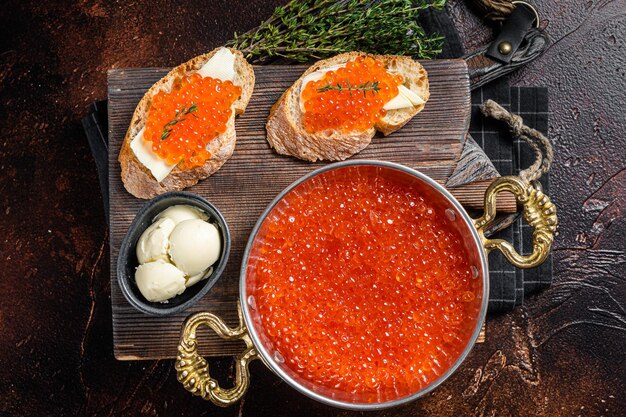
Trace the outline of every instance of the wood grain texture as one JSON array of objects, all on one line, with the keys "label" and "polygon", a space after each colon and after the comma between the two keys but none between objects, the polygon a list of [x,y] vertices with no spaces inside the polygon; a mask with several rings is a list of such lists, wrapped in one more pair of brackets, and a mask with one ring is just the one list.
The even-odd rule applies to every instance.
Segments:
[{"label": "wood grain texture", "polygon": [[[306,162],[276,154],[266,143],[264,127],[270,108],[284,91],[303,73],[307,66],[264,66],[255,68],[256,78],[255,91],[245,114],[236,120],[237,144],[233,157],[214,175],[188,190],[207,198],[221,210],[229,224],[233,244],[229,264],[225,273],[207,297],[187,311],[168,317],[148,317],[134,310],[124,298],[117,284],[116,261],[121,241],[136,212],[146,202],[128,194],[121,183],[117,156],[136,104],[148,88],[166,73],[167,69],[115,69],[109,71],[109,175],[111,222],[111,299],[113,307],[114,344],[116,359],[134,359],[171,358],[175,356],[181,323],[190,313],[207,310],[219,314],[232,324],[236,318],[236,302],[238,295],[238,271],[247,238],[256,220],[275,195],[299,177],[325,164]],[[469,86],[466,64],[460,60],[440,60],[422,62],[429,75],[431,96],[425,109],[399,131],[387,137],[377,136],[371,145],[358,154],[358,158],[387,160],[416,168],[443,184],[453,172],[461,153],[469,124],[470,106]],[[239,346],[205,332],[201,353],[208,356],[237,353]],[[474,187],[467,185],[459,188],[457,195],[461,201],[481,205],[485,183]]]},{"label": "wood grain texture", "polygon": [[487,156],[483,150],[468,133],[463,150],[458,163],[454,171],[445,184],[446,188],[454,188],[477,181],[492,179],[501,176],[494,166],[492,162]]}]

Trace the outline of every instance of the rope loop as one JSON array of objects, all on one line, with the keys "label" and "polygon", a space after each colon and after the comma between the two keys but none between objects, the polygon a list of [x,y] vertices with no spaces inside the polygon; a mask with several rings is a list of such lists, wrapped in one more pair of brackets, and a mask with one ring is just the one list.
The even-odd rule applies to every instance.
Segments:
[{"label": "rope loop", "polygon": [[493,100],[486,100],[481,107],[481,110],[484,115],[506,123],[514,136],[523,140],[527,143],[534,152],[536,160],[531,166],[521,171],[518,177],[527,182],[531,182],[539,179],[541,176],[549,171],[554,157],[552,145],[547,137],[540,132],[525,125],[522,118],[518,115],[509,112]]},{"label": "rope loop", "polygon": [[506,19],[516,7],[511,0],[471,0],[475,5],[484,15],[486,20],[490,20],[496,22],[500,22]]}]

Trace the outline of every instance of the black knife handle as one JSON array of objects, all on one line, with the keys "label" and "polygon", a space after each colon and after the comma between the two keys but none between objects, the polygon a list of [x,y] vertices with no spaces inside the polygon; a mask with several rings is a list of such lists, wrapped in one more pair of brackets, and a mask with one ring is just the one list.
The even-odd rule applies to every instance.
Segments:
[{"label": "black knife handle", "polygon": [[474,90],[527,64],[540,56],[546,49],[549,42],[548,37],[542,30],[535,28],[531,28],[526,34],[519,48],[513,53],[510,63],[506,63],[498,62],[486,56],[489,45],[484,46],[470,54],[465,55],[463,58],[467,63],[469,72],[471,90]]},{"label": "black knife handle", "polygon": [[107,100],[92,103],[88,108],[87,115],[82,119],[82,123],[96,166],[103,199],[105,216],[108,224],[109,220],[109,198],[108,175],[108,125]]}]

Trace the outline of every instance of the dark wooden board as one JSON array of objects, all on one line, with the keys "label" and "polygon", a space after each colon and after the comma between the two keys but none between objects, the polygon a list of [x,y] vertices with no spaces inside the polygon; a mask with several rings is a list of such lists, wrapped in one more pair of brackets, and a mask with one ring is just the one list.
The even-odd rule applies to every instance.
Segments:
[{"label": "dark wooden board", "polygon": [[[135,214],[146,201],[135,198],[125,191],[121,182],[117,155],[136,105],[147,89],[166,73],[167,69],[112,69],[108,74],[109,116],[109,175],[111,222],[110,226],[111,292],[115,357],[122,360],[169,358],[175,357],[181,322],[189,315],[198,311],[211,311],[220,315],[233,325],[236,321],[236,302],[238,295],[238,272],[247,238],[259,215],[276,194],[299,177],[324,164],[303,162],[293,158],[278,155],[266,145],[264,125],[270,108],[278,98],[305,70],[305,66],[264,66],[255,68],[256,82],[254,94],[245,114],[236,120],[237,144],[233,157],[214,175],[189,189],[213,202],[223,213],[229,224],[232,236],[232,249],[229,264],[223,276],[207,296],[192,308],[180,314],[167,317],[148,317],[134,310],[123,297],[116,280],[116,260],[121,241]],[[424,110],[402,129],[388,137],[377,136],[371,145],[357,156],[363,159],[381,159],[401,163],[418,169],[443,184],[453,172],[461,153],[469,123],[470,109],[469,84],[465,62],[460,60],[436,60],[423,63],[429,75],[431,96]],[[207,332],[203,336],[202,353],[209,356],[236,353],[239,348],[237,344],[227,343]],[[480,183],[476,186],[466,185],[456,194],[462,202],[479,206],[486,183]]]}]

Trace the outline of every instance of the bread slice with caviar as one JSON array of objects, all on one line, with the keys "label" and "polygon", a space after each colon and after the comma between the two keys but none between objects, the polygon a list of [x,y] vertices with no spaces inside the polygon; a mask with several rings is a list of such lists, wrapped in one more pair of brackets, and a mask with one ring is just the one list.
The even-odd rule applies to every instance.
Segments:
[{"label": "bread slice with caviar", "polygon": [[[235,128],[235,116],[244,113],[253,91],[255,79],[252,67],[239,51],[229,48],[218,48],[209,53],[198,56],[176,67],[149,89],[136,107],[118,157],[121,167],[121,177],[127,191],[139,198],[147,199],[168,191],[181,190],[191,186],[215,173],[230,157],[234,151],[236,139]],[[224,88],[218,88],[215,80],[230,81],[242,90],[236,98],[231,84],[230,97],[225,99],[223,120],[214,121],[208,109],[209,99],[206,103],[201,101],[208,94],[217,101],[221,100]],[[184,137],[187,132],[198,135],[204,128],[208,133],[189,146],[189,139]],[[168,156],[176,152],[169,161],[154,150],[155,144],[162,149],[170,145],[173,150],[162,150]],[[193,154],[185,159],[179,147],[194,146]],[[185,96],[181,93],[184,84],[190,93]],[[168,98],[172,100],[178,91],[177,101],[167,104]],[[231,112],[229,117],[226,110],[229,101]],[[151,133],[150,140],[145,137],[146,132]],[[194,88],[203,89],[194,92]],[[152,115],[150,109],[156,109]]]},{"label": "bread slice with caviar", "polygon": [[[361,52],[349,52],[315,63],[285,92],[272,108],[266,126],[268,143],[280,154],[289,155],[308,161],[327,160],[334,161],[343,160],[359,152],[369,144],[377,131],[389,135],[404,126],[409,120],[423,109],[429,97],[429,85],[426,71],[420,64],[409,57],[372,55]],[[364,98],[360,102],[364,107],[369,97],[381,93],[378,80],[360,77],[360,82],[351,84],[349,78],[343,77],[336,72],[350,62],[362,61],[369,58],[381,63],[386,72],[392,76],[402,75],[397,95],[384,103],[385,114],[367,124],[353,129],[345,129],[346,120],[332,119],[333,114],[326,115],[320,113],[305,120],[305,101],[302,97],[303,90],[309,95],[321,95],[332,90],[335,98],[343,96]],[[354,101],[345,101],[346,109],[349,113],[348,119],[353,121],[360,116],[352,109]],[[318,88],[305,90],[310,82],[317,82]],[[329,128],[333,123],[343,125]],[[334,106],[336,101],[330,100]]]}]

